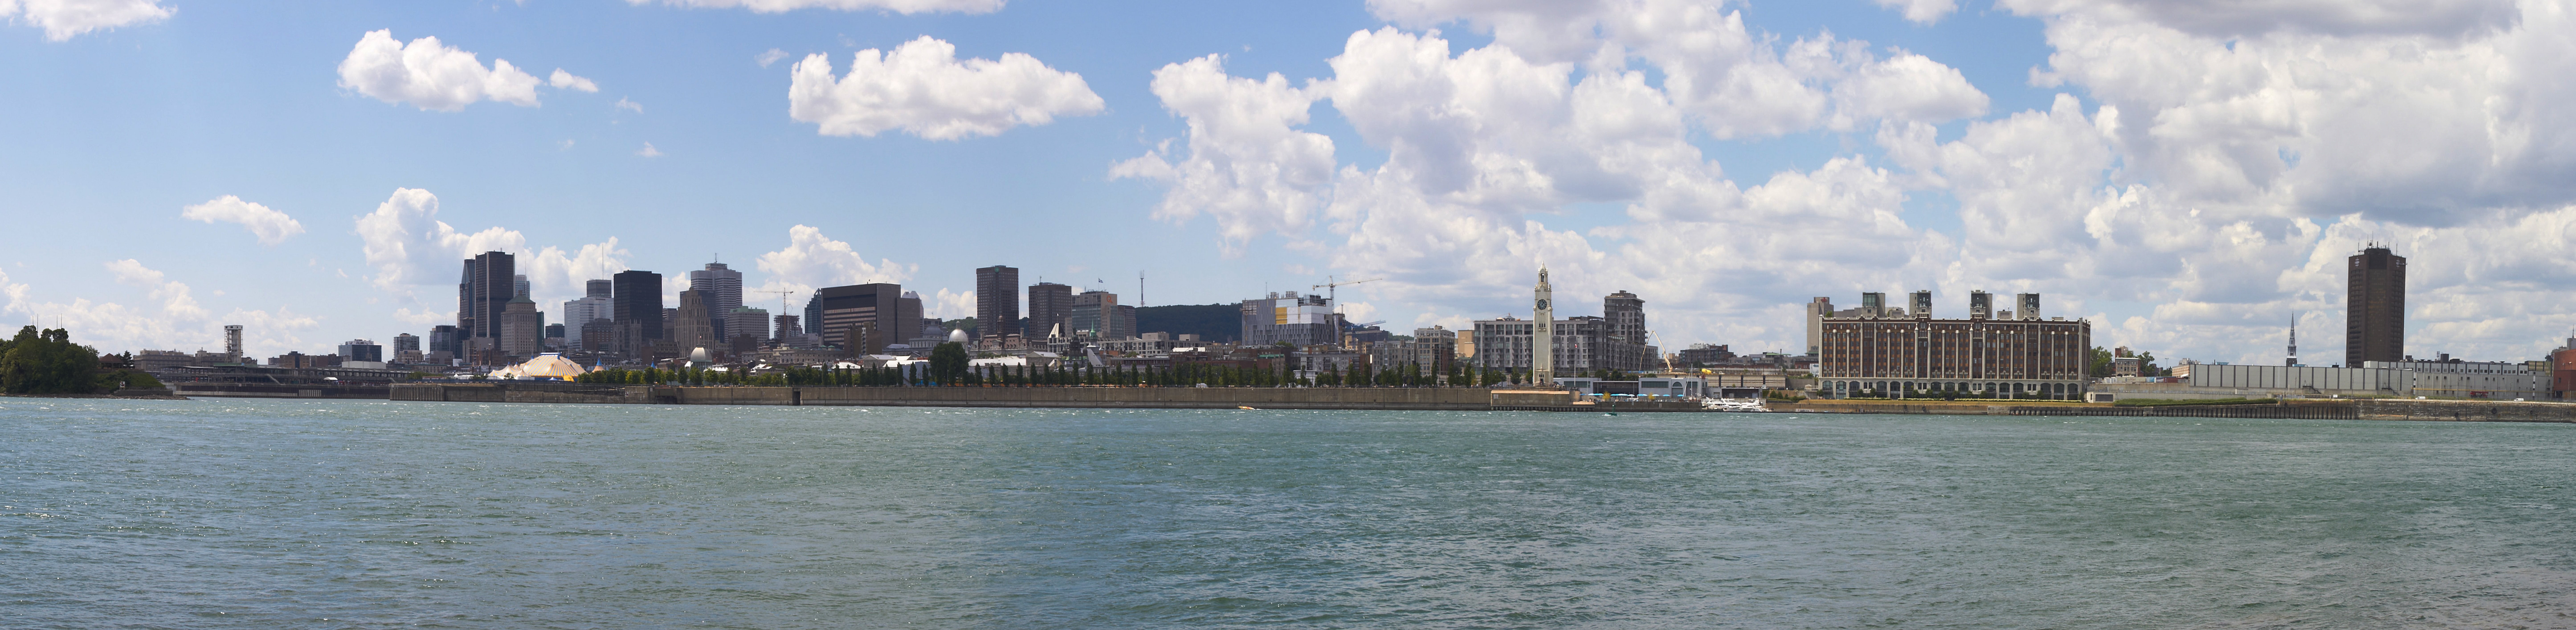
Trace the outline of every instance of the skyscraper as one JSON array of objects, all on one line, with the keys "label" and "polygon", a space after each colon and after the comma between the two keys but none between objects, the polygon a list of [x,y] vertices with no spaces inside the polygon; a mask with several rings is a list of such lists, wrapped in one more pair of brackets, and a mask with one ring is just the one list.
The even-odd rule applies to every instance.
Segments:
[{"label": "skyscraper", "polygon": [[1070,286],[1056,283],[1042,282],[1028,287],[1028,323],[1024,334],[1033,339],[1042,339],[1059,332],[1069,338],[1075,333],[1071,319],[1073,296]]},{"label": "skyscraper", "polygon": [[987,337],[1023,333],[1017,329],[1020,312],[1018,285],[1019,270],[1013,267],[997,265],[978,269],[976,287],[978,334]]},{"label": "skyscraper", "polygon": [[710,262],[701,270],[688,272],[690,289],[704,292],[705,310],[714,328],[717,339],[721,340],[731,335],[727,325],[729,315],[742,304],[742,273],[731,270],[724,263]]},{"label": "skyscraper", "polygon": [[[909,316],[905,316],[901,286],[887,282],[822,288],[816,291],[813,306],[808,309],[813,319],[806,325],[824,337],[824,343],[855,351],[871,352],[881,349],[884,343],[899,343],[910,340],[920,330],[917,300]],[[874,329],[877,340],[848,339],[848,332],[854,325]]]},{"label": "skyscraper", "polygon": [[515,359],[524,359],[536,356],[542,350],[543,328],[542,317],[531,300],[522,294],[504,303],[504,311],[498,319],[496,348],[503,354]]},{"label": "skyscraper", "polygon": [[513,254],[491,251],[464,261],[457,324],[461,340],[460,354],[478,343],[488,346],[497,342],[500,321],[507,304],[517,294],[518,282]]},{"label": "skyscraper", "polygon": [[614,314],[613,295],[613,280],[588,280],[586,284],[586,293],[583,298],[563,302],[563,324],[566,329],[566,339],[577,348],[590,351],[599,351],[605,349],[590,347],[583,342],[585,328],[592,320],[613,319]]},{"label": "skyscraper", "polygon": [[705,305],[709,298],[709,292],[693,289],[680,292],[680,304],[676,312],[677,321],[674,327],[676,350],[683,356],[689,356],[695,349],[706,348],[712,350],[721,350],[714,334],[714,322],[707,312]]},{"label": "skyscraper", "polygon": [[663,279],[660,274],[647,271],[631,270],[615,274],[612,278],[613,289],[611,318],[622,332],[612,336],[615,353],[636,358],[645,358],[654,340],[662,339],[663,322],[662,291]]},{"label": "skyscraper", "polygon": [[1604,314],[1612,340],[1641,346],[1647,342],[1647,331],[1643,300],[1634,294],[1624,291],[1620,291],[1604,297]]},{"label": "skyscraper", "polygon": [[1072,306],[1069,312],[1069,334],[1077,333],[1097,339],[1124,339],[1131,335],[1120,327],[1117,298],[1115,294],[1103,291],[1087,291],[1072,298]]},{"label": "skyscraper", "polygon": [[2347,341],[2345,367],[2357,367],[2368,361],[2400,361],[2403,357],[2406,258],[2392,254],[2390,249],[2375,244],[2348,258]]}]

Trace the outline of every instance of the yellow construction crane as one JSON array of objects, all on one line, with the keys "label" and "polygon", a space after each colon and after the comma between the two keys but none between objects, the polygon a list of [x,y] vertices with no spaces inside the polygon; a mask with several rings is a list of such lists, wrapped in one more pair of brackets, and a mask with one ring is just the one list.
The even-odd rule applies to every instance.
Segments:
[{"label": "yellow construction crane", "polygon": [[1385,278],[1374,278],[1362,280],[1335,282],[1332,276],[1328,276],[1328,282],[1324,284],[1314,285],[1310,288],[1320,288],[1328,290],[1328,299],[1334,302],[1338,307],[1337,292],[1337,286],[1351,285],[1381,280]]}]

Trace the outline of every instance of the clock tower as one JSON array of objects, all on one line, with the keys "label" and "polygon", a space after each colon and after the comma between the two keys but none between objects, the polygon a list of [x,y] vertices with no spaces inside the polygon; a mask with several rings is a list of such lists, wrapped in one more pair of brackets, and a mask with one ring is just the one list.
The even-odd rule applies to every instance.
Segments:
[{"label": "clock tower", "polygon": [[1540,387],[1552,387],[1556,385],[1554,381],[1553,328],[1552,290],[1549,283],[1547,269],[1542,265],[1534,291],[1532,342],[1532,385]]}]

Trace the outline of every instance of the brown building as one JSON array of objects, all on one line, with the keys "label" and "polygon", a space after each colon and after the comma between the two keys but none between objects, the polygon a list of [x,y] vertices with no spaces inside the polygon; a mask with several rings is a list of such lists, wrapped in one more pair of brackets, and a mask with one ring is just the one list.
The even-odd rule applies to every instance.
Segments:
[{"label": "brown building", "polygon": [[2406,258],[2394,255],[2386,247],[2372,246],[2348,258],[2348,291],[2346,352],[2345,367],[2357,367],[2368,361],[2404,361],[2403,342],[2404,331]]},{"label": "brown building", "polygon": [[1857,315],[1822,319],[1818,369],[1820,392],[1830,397],[1867,396],[1938,396],[1952,391],[1964,396],[2032,395],[2050,399],[2078,399],[2086,387],[2091,327],[2087,320],[2039,319],[2034,308],[2020,319],[1996,319],[1974,309],[1968,319],[1935,319],[1930,316],[1926,294],[1918,294],[1917,308],[1908,316]]}]

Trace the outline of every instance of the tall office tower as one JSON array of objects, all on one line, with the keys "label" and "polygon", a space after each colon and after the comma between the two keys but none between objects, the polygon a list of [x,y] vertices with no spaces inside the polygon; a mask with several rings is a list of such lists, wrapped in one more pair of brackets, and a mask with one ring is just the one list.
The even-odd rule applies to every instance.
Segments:
[{"label": "tall office tower", "polygon": [[1121,304],[1114,307],[1115,315],[1112,321],[1117,325],[1119,339],[1140,338],[1140,332],[1137,327],[1137,306]]},{"label": "tall office tower", "polygon": [[2392,254],[2388,248],[2372,244],[2358,254],[2348,258],[2347,347],[2345,367],[2359,367],[2368,361],[2400,361],[2403,357],[2406,258]]},{"label": "tall office tower", "polygon": [[515,272],[515,257],[507,252],[491,251],[464,261],[457,326],[463,345],[475,345],[479,339],[486,343],[498,338],[499,323],[507,304],[518,292],[518,276]]},{"label": "tall office tower", "polygon": [[1069,312],[1070,330],[1097,339],[1124,339],[1118,327],[1117,295],[1103,291],[1087,291],[1073,297],[1072,307]]},{"label": "tall office tower", "polygon": [[2039,320],[2043,319],[2042,315],[2040,293],[2025,293],[2016,295],[2018,307],[2016,314],[2018,320]]},{"label": "tall office tower", "polygon": [[522,359],[534,357],[542,350],[542,319],[533,301],[521,294],[504,303],[504,310],[499,319],[497,349],[511,358]]},{"label": "tall office tower", "polygon": [[576,348],[589,351],[597,351],[605,349],[586,345],[584,332],[590,321],[598,319],[614,319],[613,280],[589,280],[584,297],[563,302],[563,325],[566,330],[565,338]]},{"label": "tall office tower", "polygon": [[344,363],[351,362],[384,362],[382,346],[370,340],[362,339],[354,339],[338,345],[337,352]]},{"label": "tall office tower", "polygon": [[[919,324],[917,311],[908,318],[901,313],[902,291],[900,285],[887,282],[822,288],[816,291],[806,324],[821,334],[825,343],[855,352],[876,352],[886,343],[897,343],[910,340],[918,331]],[[851,339],[847,333],[854,327],[864,327],[870,331],[867,339]]]},{"label": "tall office tower", "polygon": [[722,263],[710,262],[702,270],[688,272],[690,289],[705,292],[706,312],[716,331],[716,339],[721,340],[730,337],[727,321],[734,309],[742,306],[742,274]]},{"label": "tall office tower", "polygon": [[513,296],[531,296],[530,285],[529,281],[526,275],[522,274],[514,274],[512,283],[513,289]]},{"label": "tall office tower", "polygon": [[421,341],[419,337],[408,333],[401,333],[395,336],[393,352],[391,360],[403,363],[417,363],[422,360]]},{"label": "tall office tower", "polygon": [[1607,295],[1604,300],[1604,317],[1607,321],[1612,339],[1639,346],[1648,342],[1643,300],[1636,295],[1623,291]]},{"label": "tall office tower", "polygon": [[1806,305],[1807,327],[1807,347],[1806,354],[1813,355],[1820,353],[1823,319],[1835,315],[1830,297],[1815,297]]},{"label": "tall office tower", "polygon": [[243,326],[239,325],[224,325],[226,354],[230,363],[240,363],[243,356]]},{"label": "tall office tower", "polygon": [[903,290],[896,301],[897,309],[894,318],[896,325],[887,330],[904,335],[900,337],[891,337],[899,342],[908,342],[923,331],[923,302],[917,292]]},{"label": "tall office tower", "polygon": [[727,340],[729,344],[737,339],[764,340],[769,339],[769,313],[764,309],[740,305],[727,314],[725,330],[733,332],[733,336]]},{"label": "tall office tower", "polygon": [[1019,270],[1013,267],[997,265],[978,269],[976,287],[978,335],[988,337],[1023,333],[1017,329],[1020,312],[1018,285]]},{"label": "tall office tower", "polygon": [[446,352],[448,358],[455,358],[461,356],[463,346],[461,333],[457,327],[452,325],[439,325],[432,327],[427,351],[431,353]]},{"label": "tall office tower", "polygon": [[1919,290],[1911,293],[1911,305],[1912,311],[1909,315],[1916,319],[1928,318],[1932,316],[1932,292],[1928,290]]},{"label": "tall office tower", "polygon": [[710,297],[710,292],[692,289],[680,292],[680,304],[675,313],[677,321],[673,327],[675,348],[683,356],[688,356],[698,348],[719,349],[719,339],[715,336],[713,319],[708,314],[706,304]]},{"label": "tall office tower", "polygon": [[1056,333],[1070,338],[1076,333],[1071,324],[1071,313],[1073,306],[1073,294],[1070,286],[1056,283],[1041,282],[1028,287],[1028,322],[1024,334],[1033,339],[1042,339]]},{"label": "tall office tower", "polygon": [[1969,306],[1970,319],[1987,319],[1993,315],[1992,300],[1991,294],[1981,290],[1973,290],[1970,295]]},{"label": "tall office tower", "polygon": [[[661,274],[645,271],[631,270],[615,274],[612,279],[613,288],[611,319],[619,323],[634,322],[638,329],[634,332],[637,342],[649,345],[650,341],[662,338],[662,298],[663,280]],[[619,352],[634,356],[640,356],[639,348],[620,348]]]},{"label": "tall office tower", "polygon": [[1554,348],[1556,321],[1553,316],[1552,292],[1546,267],[1542,266],[1534,290],[1531,349],[1532,384],[1543,387],[1555,385],[1554,377],[1555,357]]}]

